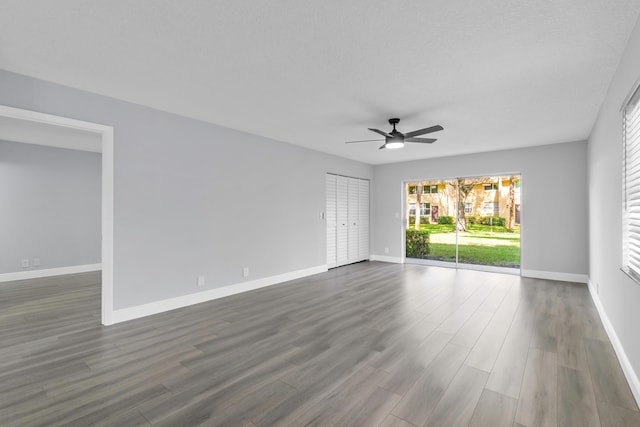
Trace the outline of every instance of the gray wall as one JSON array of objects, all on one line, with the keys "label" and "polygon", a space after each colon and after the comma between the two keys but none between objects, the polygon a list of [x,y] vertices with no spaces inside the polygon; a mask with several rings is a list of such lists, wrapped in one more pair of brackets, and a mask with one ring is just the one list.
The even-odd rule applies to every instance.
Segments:
[{"label": "gray wall", "polygon": [[599,289],[599,299],[636,373],[636,378],[640,373],[640,333],[638,329],[640,322],[640,286],[627,277],[621,270],[622,250],[621,220],[622,216],[622,116],[620,111],[623,101],[640,77],[640,24],[636,24],[600,112],[589,141],[588,159],[589,171],[590,254],[590,279],[592,286]]},{"label": "gray wall", "polygon": [[[402,203],[403,180],[452,178],[460,176],[477,176],[522,173],[522,269],[559,273],[579,274],[586,275],[588,271],[587,183],[586,157],[587,145],[584,141],[520,149],[383,165],[375,167],[373,200],[373,233],[372,254],[384,256],[400,257],[403,236],[401,211]],[[384,247],[389,247],[389,254],[384,253]]]},{"label": "gray wall", "polygon": [[[0,272],[4,273],[100,263],[101,207],[101,157],[99,153],[87,152],[5,141],[0,141]],[[29,259],[31,264],[35,258],[39,258],[42,265],[25,269],[21,267],[21,259]]]},{"label": "gray wall", "polygon": [[[193,293],[200,291],[326,264],[325,224],[320,215],[325,208],[325,173],[330,172],[364,178],[372,178],[371,166],[140,106],[6,72],[0,70],[0,104],[114,126],[115,141],[114,236],[114,308],[119,309]],[[205,275],[205,288],[197,288],[197,275]],[[242,267],[250,267],[250,277],[242,278]]]}]

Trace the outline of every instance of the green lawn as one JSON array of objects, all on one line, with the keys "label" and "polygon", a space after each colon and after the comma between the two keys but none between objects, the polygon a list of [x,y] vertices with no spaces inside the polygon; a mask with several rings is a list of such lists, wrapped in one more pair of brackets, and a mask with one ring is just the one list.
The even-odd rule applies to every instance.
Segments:
[{"label": "green lawn", "polygon": [[[469,245],[461,244],[459,247],[459,262],[461,263],[518,268],[520,264],[520,251],[519,247],[509,246],[487,246]],[[455,262],[455,244],[448,244],[430,243],[430,252],[428,259],[444,261]]]},{"label": "green lawn", "polygon": [[[504,227],[468,224],[468,232],[461,232],[458,236],[459,263],[463,263],[516,268],[520,266],[520,226],[516,227],[515,231],[511,233]],[[430,231],[430,253],[427,259],[455,262],[455,244],[456,240],[455,225],[451,224],[421,224],[421,229]]]}]

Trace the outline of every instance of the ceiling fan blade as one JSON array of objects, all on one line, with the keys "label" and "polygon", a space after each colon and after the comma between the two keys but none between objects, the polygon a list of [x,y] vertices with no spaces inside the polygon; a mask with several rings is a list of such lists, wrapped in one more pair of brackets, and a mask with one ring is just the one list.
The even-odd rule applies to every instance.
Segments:
[{"label": "ceiling fan blade", "polygon": [[381,139],[369,139],[367,140],[363,140],[351,141],[347,141],[344,143],[348,144],[353,143],[368,142],[379,141],[384,141]]},{"label": "ceiling fan blade", "polygon": [[386,147],[386,143],[384,144],[380,147],[378,148],[381,149],[385,149]]},{"label": "ceiling fan blade", "polygon": [[405,138],[405,142],[422,143],[433,143],[438,140],[437,139],[431,138]]},{"label": "ceiling fan blade", "polygon": [[435,125],[430,127],[406,133],[404,138],[409,138],[434,132],[443,130],[444,128],[443,127],[439,125]]},{"label": "ceiling fan blade", "polygon": [[392,135],[389,134],[380,130],[371,128],[368,128],[369,130],[377,133],[381,135],[386,137],[387,138],[392,138]]}]

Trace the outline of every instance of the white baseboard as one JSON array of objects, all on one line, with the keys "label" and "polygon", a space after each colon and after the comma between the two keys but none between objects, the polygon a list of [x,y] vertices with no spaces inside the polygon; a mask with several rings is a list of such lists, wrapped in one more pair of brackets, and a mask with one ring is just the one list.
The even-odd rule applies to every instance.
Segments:
[{"label": "white baseboard", "polygon": [[77,266],[63,267],[34,270],[29,270],[17,272],[5,273],[0,274],[0,282],[4,282],[38,278],[72,274],[88,272],[101,270],[103,266],[99,263],[97,264],[81,265]]},{"label": "white baseboard", "polygon": [[393,263],[403,263],[403,262],[402,258],[398,257],[394,257],[381,255],[370,255],[369,259],[371,260],[369,261],[377,261]]},{"label": "white baseboard", "polygon": [[640,407],[640,379],[630,362],[613,326],[610,321],[607,315],[596,291],[592,285],[591,281],[588,281],[588,287],[593,301],[617,356],[636,402]]},{"label": "white baseboard", "polygon": [[525,277],[543,279],[560,281],[571,282],[584,283],[588,283],[588,276],[585,274],[579,274],[569,273],[555,272],[535,270],[521,269],[521,276]]},{"label": "white baseboard", "polygon": [[325,272],[328,270],[326,265],[323,265],[310,268],[240,283],[168,299],[132,307],[122,309],[114,310],[112,318],[113,324],[168,311],[183,307],[216,299],[261,288],[308,276]]}]

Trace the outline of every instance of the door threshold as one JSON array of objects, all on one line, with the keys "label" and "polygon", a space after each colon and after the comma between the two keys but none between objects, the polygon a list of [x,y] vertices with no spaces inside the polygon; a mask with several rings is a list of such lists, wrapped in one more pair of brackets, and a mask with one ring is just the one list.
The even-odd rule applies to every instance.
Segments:
[{"label": "door threshold", "polygon": [[422,265],[443,267],[448,268],[473,270],[506,274],[521,276],[521,272],[520,268],[502,267],[461,263],[449,262],[434,260],[410,258],[405,258],[405,263]]}]

